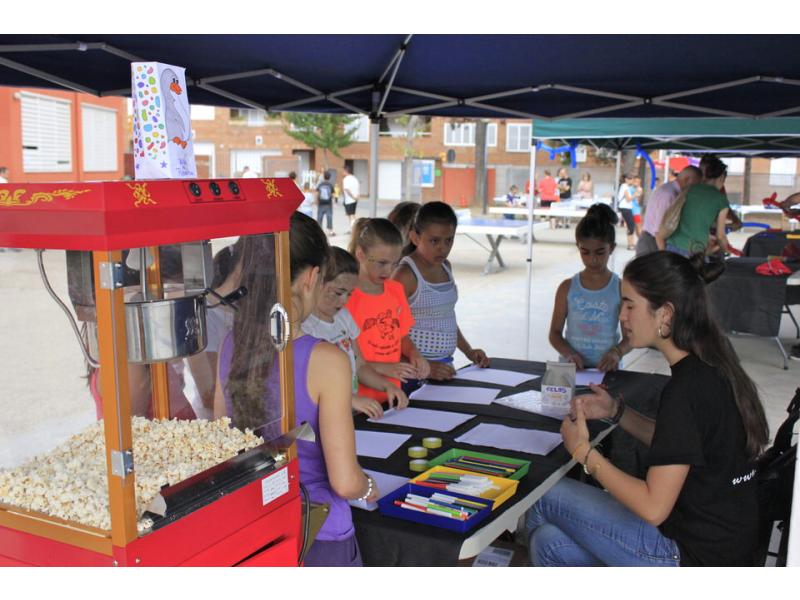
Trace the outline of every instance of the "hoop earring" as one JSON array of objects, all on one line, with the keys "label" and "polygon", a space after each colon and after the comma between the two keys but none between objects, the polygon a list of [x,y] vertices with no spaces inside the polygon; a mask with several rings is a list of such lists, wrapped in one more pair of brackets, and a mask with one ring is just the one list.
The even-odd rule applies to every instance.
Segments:
[{"label": "hoop earring", "polygon": [[659,325],[658,329],[657,331],[659,336],[663,339],[668,339],[671,335],[671,331],[667,331],[666,336],[662,331],[662,325]]}]

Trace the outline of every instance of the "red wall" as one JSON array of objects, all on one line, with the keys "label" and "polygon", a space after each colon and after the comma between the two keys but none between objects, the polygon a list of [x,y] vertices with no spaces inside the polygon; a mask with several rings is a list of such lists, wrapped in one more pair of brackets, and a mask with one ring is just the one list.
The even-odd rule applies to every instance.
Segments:
[{"label": "red wall", "polygon": [[[449,204],[456,206],[482,205],[481,200],[476,198],[475,189],[475,168],[444,168],[442,171],[442,199]],[[490,201],[495,185],[495,169],[488,169],[488,192]]]}]

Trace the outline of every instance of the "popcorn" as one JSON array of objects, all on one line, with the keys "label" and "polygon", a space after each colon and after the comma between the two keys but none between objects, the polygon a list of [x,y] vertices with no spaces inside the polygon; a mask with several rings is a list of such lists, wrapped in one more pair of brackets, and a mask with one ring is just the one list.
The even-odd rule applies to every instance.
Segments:
[{"label": "popcorn", "polygon": [[[59,518],[106,530],[111,528],[109,509],[103,421],[99,421],[46,454],[37,456],[26,464],[11,470],[0,470],[0,503],[41,512]],[[243,432],[230,426],[230,419],[226,417],[212,421],[201,420],[187,421],[171,420],[151,421],[141,417],[132,417],[137,517],[139,534],[148,531],[154,522],[141,516],[164,485],[173,485],[263,443],[263,439],[255,435],[248,429]]]}]

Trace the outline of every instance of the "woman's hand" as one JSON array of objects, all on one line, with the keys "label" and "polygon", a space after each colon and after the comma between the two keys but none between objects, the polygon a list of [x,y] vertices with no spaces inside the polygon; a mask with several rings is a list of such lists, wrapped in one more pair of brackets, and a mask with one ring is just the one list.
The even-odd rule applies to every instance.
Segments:
[{"label": "woman's hand", "polygon": [[369,503],[373,503],[377,501],[380,497],[380,493],[376,482],[372,478],[373,486],[371,494],[367,497],[365,501]]},{"label": "woman's hand", "polygon": [[375,400],[362,396],[353,396],[352,401],[352,406],[354,410],[367,416],[374,419],[380,419],[383,415],[383,408],[381,404]]},{"label": "woman's hand", "polygon": [[409,403],[409,400],[406,394],[398,387],[392,384],[388,384],[386,390],[388,402],[390,408],[402,409],[407,407]]},{"label": "woman's hand", "polygon": [[430,373],[429,378],[431,379],[440,381],[445,380],[452,380],[456,374],[455,370],[451,364],[437,361],[432,361],[429,363],[430,367]]},{"label": "woman's hand", "polygon": [[618,406],[618,402],[613,398],[603,386],[592,384],[588,387],[592,390],[592,394],[582,394],[577,396],[572,400],[570,408],[570,416],[575,417],[580,406],[585,419],[601,419],[610,418],[616,414]]},{"label": "woman's hand", "polygon": [[582,446],[589,447],[589,434],[586,422],[586,418],[583,408],[583,403],[580,396],[575,399],[575,406],[573,411],[562,421],[561,432],[562,437],[565,447],[571,456]]},{"label": "woman's hand", "polygon": [[605,353],[597,365],[597,370],[604,372],[613,371],[617,369],[620,361],[621,361],[621,355],[616,345]]},{"label": "woman's hand", "polygon": [[466,355],[469,360],[481,368],[485,368],[489,367],[490,362],[485,352],[481,349],[471,349]]},{"label": "woman's hand", "polygon": [[584,369],[584,360],[581,354],[572,350],[566,357],[568,361],[574,363],[579,371],[580,370]]}]

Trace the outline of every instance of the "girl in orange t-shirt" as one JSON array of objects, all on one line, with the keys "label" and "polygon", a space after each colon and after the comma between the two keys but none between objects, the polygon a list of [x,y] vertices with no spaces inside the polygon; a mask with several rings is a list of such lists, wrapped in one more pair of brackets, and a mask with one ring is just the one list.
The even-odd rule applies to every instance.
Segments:
[{"label": "girl in orange t-shirt", "polygon": [[[402,285],[390,278],[401,258],[402,238],[396,227],[387,219],[377,218],[368,219],[362,218],[354,224],[349,250],[359,261],[358,284],[346,306],[362,332],[356,340],[364,359],[382,375],[396,385],[409,379],[425,379],[430,374],[430,367],[408,336],[414,320]],[[386,400],[386,393],[360,384],[358,394],[382,401]],[[400,361],[405,356],[409,362]]]}]

